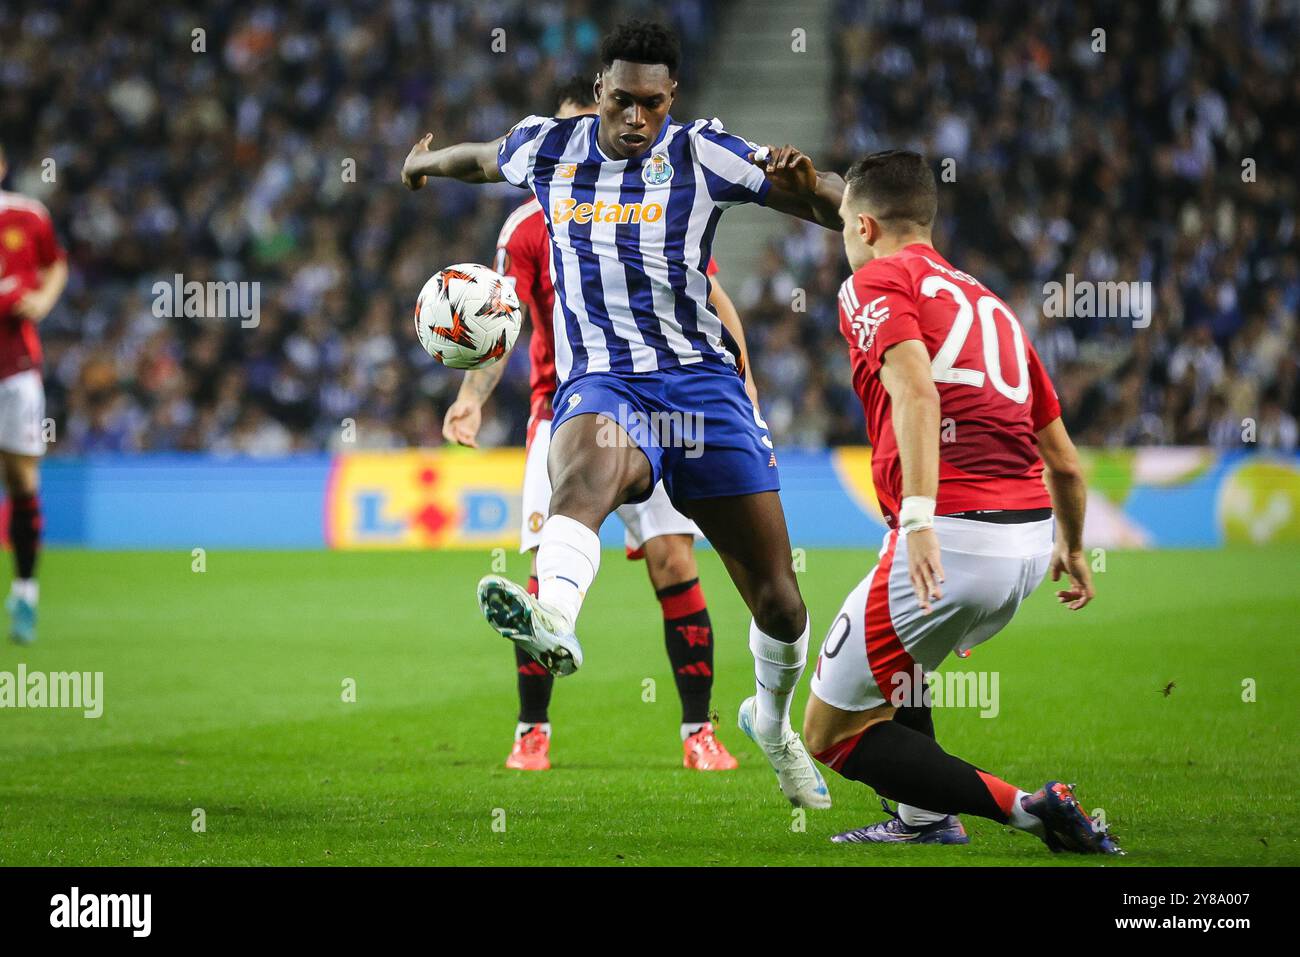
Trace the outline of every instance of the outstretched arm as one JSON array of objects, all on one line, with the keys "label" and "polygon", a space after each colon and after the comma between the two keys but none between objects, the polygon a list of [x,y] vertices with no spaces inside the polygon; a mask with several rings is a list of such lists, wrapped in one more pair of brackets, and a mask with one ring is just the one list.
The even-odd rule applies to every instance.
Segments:
[{"label": "outstretched arm", "polygon": [[423,187],[428,176],[448,177],[471,183],[499,182],[504,180],[498,165],[498,151],[504,137],[491,142],[477,143],[461,143],[435,150],[429,148],[433,137],[433,133],[427,133],[412,148],[403,165],[401,176],[403,184],[413,191]]},{"label": "outstretched arm", "polygon": [[766,203],[770,208],[837,230],[844,228],[839,212],[845,184],[838,174],[817,171],[810,157],[789,144],[780,148],[765,146],[750,156],[751,161],[763,168],[771,187],[768,193]]}]

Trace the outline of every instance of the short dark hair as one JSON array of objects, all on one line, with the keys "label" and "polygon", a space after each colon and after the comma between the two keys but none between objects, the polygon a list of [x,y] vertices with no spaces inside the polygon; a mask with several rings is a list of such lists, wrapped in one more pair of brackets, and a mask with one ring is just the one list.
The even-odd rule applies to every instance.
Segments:
[{"label": "short dark hair", "polygon": [[869,154],[851,166],[845,178],[847,191],[851,202],[861,202],[870,207],[873,216],[885,226],[914,225],[929,229],[937,216],[937,186],[933,172],[921,154],[906,150],[887,150]]},{"label": "short dark hair", "polygon": [[671,77],[676,76],[680,60],[680,48],[676,34],[668,27],[658,22],[633,19],[620,24],[604,37],[600,49],[600,62],[603,69],[607,68],[616,60],[647,64],[662,64],[666,66]]},{"label": "short dark hair", "polygon": [[555,90],[554,104],[556,111],[566,103],[571,103],[583,108],[593,106],[595,102],[592,78],[574,74],[558,85]]}]

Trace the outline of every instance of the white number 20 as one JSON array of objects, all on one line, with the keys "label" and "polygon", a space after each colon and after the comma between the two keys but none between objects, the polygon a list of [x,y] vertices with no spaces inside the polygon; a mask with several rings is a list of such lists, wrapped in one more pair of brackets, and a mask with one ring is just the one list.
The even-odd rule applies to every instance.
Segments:
[{"label": "white number 20", "polygon": [[[985,384],[986,373],[977,369],[957,368],[953,365],[965,344],[976,314],[980,320],[983,345],[983,357],[988,379],[998,392],[1017,404],[1026,402],[1029,395],[1028,364],[1022,329],[1014,315],[993,296],[981,296],[973,309],[969,299],[961,288],[942,276],[930,275],[924,279],[920,287],[922,294],[935,299],[940,291],[948,292],[958,307],[957,315],[947,338],[932,360],[932,378],[937,382],[964,384],[979,388]],[[1013,388],[1008,385],[1002,373],[997,323],[995,316],[999,313],[1005,317],[1011,329],[1019,383]]]}]

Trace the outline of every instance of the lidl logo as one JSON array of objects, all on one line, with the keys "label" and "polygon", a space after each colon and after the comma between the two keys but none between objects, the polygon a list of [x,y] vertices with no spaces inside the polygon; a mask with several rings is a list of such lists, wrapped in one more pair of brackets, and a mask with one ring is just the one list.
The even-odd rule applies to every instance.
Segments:
[{"label": "lidl logo", "polygon": [[337,548],[401,548],[510,546],[518,542],[523,461],[522,450],[504,449],[473,453],[440,450],[342,454],[335,460],[326,503],[325,528],[327,544]]}]

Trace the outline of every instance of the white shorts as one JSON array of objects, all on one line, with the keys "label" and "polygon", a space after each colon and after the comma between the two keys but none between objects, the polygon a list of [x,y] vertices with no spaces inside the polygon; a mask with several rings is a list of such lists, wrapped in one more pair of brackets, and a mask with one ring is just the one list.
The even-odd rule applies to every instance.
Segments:
[{"label": "white shorts", "polygon": [[45,397],[41,373],[33,368],[0,379],[0,451],[29,456],[43,456],[46,450],[42,435],[45,412]]},{"label": "white shorts", "polygon": [[939,516],[935,520],[945,578],[942,598],[932,603],[931,614],[923,615],[909,578],[906,536],[895,530],[887,531],[876,568],[849,594],[826,636],[813,674],[812,692],[824,702],[842,710],[857,711],[918,700],[899,696],[922,691],[912,686],[918,664],[923,674],[933,672],[951,651],[966,651],[993,636],[1010,622],[1020,604],[1043,580],[1052,555],[1054,520],[1018,524],[1000,524]]},{"label": "white shorts", "polygon": [[[548,420],[537,423],[532,441],[526,456],[522,502],[521,554],[539,546],[542,527],[548,514],[551,491],[547,466],[552,422]],[[682,534],[697,536],[701,534],[695,523],[674,508],[661,481],[645,502],[620,506],[616,513],[625,526],[625,544],[629,553],[639,551],[646,541],[663,535]]]}]

